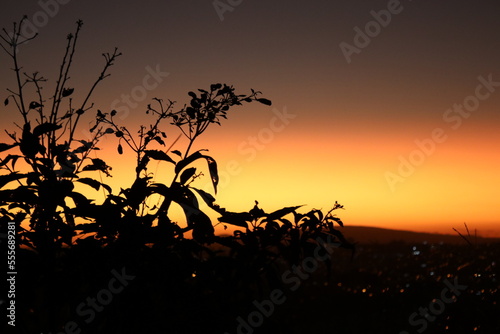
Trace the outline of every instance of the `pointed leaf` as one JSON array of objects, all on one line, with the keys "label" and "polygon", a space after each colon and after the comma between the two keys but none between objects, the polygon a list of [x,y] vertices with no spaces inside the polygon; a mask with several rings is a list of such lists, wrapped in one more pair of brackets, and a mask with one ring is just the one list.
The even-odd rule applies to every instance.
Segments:
[{"label": "pointed leaf", "polygon": [[195,174],[196,170],[196,168],[192,167],[183,171],[183,172],[180,177],[180,183],[182,184],[186,184],[189,179]]},{"label": "pointed leaf", "polygon": [[17,145],[18,144],[11,145],[3,143],[0,143],[0,152],[2,152],[8,150]]},{"label": "pointed leaf", "polygon": [[34,128],[33,133],[33,135],[37,136],[37,137],[46,133],[60,129],[63,126],[52,123],[42,123]]},{"label": "pointed leaf", "polygon": [[298,213],[294,211],[293,213],[294,217],[294,223],[297,224],[307,215],[299,213]]},{"label": "pointed leaf", "polygon": [[203,156],[200,151],[197,151],[184,159],[178,162],[175,168],[175,173],[177,174],[188,165],[194,161],[198,159],[203,157]]},{"label": "pointed leaf", "polygon": [[0,167],[5,165],[10,161],[12,160],[12,169],[14,169],[15,165],[16,162],[19,157],[20,159],[20,156],[16,155],[10,155],[10,153],[7,157],[0,162]]},{"label": "pointed leaf", "polygon": [[91,165],[84,166],[82,170],[85,171],[96,171],[96,170],[100,171],[104,173],[108,176],[110,176],[109,170],[112,168],[106,164],[103,160],[96,158],[95,159],[91,159],[93,164]]},{"label": "pointed leaf", "polygon": [[247,228],[248,226],[247,222],[251,222],[253,219],[251,214],[246,212],[237,213],[231,212],[227,212],[217,219],[223,223],[227,223],[233,225]]},{"label": "pointed leaf", "polygon": [[90,186],[96,190],[99,190],[101,185],[102,184],[98,181],[90,178],[79,178],[81,179],[77,179],[76,181]]},{"label": "pointed leaf", "polygon": [[30,109],[34,109],[38,108],[42,106],[41,104],[35,101],[32,101],[29,106]]},{"label": "pointed leaf", "polygon": [[212,208],[214,204],[215,200],[215,199],[212,195],[207,192],[206,192],[203,190],[195,188],[189,188],[197,192],[200,196],[205,202],[208,206]]},{"label": "pointed leaf", "polygon": [[217,187],[219,180],[218,171],[216,161],[212,157],[201,154],[201,151],[197,151],[186,158],[178,162],[175,168],[175,172],[178,174],[184,168],[190,164],[194,161],[198,159],[203,158],[207,160],[208,165],[211,178],[215,191],[217,193]]},{"label": "pointed leaf", "polygon": [[20,174],[16,172],[5,175],[0,175],[0,188],[13,181],[19,180],[23,178],[25,178],[28,176],[25,174]]},{"label": "pointed leaf", "polygon": [[64,89],[63,89],[62,93],[62,97],[66,97],[71,95],[74,91],[74,89],[72,88],[66,88]]},{"label": "pointed leaf", "polygon": [[271,106],[272,104],[273,103],[269,100],[264,98],[257,98],[256,100],[261,103],[265,105]]},{"label": "pointed leaf", "polygon": [[328,217],[328,220],[332,220],[336,222],[339,226],[344,227],[344,224],[340,218],[331,216],[332,217]]},{"label": "pointed leaf", "polygon": [[7,97],[4,102],[4,104],[6,107],[9,103],[9,99]]},{"label": "pointed leaf", "polygon": [[290,213],[294,213],[296,209],[297,209],[303,206],[304,205],[299,205],[301,206],[286,207],[275,211],[267,215],[267,220],[271,221],[274,220],[279,219],[286,215]]},{"label": "pointed leaf", "polygon": [[217,164],[215,160],[209,156],[203,156],[207,161],[210,174],[211,178],[214,188],[215,193],[217,193],[217,187],[219,180]]},{"label": "pointed leaf", "polygon": [[170,152],[177,155],[180,157],[182,157],[182,153],[178,150],[174,150]]},{"label": "pointed leaf", "polygon": [[166,161],[175,164],[175,161],[168,156],[168,154],[162,151],[158,150],[146,150],[145,152],[147,156],[155,160]]},{"label": "pointed leaf", "polygon": [[101,182],[101,186],[108,191],[109,195],[110,194],[112,193],[112,189],[109,185],[102,183]]}]

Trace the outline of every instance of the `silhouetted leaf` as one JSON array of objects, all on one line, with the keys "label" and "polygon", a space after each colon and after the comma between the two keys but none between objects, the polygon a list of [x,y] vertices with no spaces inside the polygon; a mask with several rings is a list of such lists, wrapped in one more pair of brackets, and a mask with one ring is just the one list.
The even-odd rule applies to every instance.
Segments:
[{"label": "silhouetted leaf", "polygon": [[154,136],[156,137],[152,138],[160,144],[164,146],[165,146],[165,143],[160,136]]},{"label": "silhouetted leaf", "polygon": [[211,178],[214,188],[215,193],[217,193],[217,186],[219,181],[218,170],[216,162],[214,159],[208,156],[203,156],[206,158],[208,165]]},{"label": "silhouetted leaf", "polygon": [[154,183],[150,185],[149,186],[151,193],[156,193],[161,195],[167,198],[171,198],[172,196],[170,190],[171,189],[164,184],[160,183]]},{"label": "silhouetted leaf", "polygon": [[34,128],[33,133],[33,135],[37,136],[37,137],[49,132],[51,132],[59,129],[63,126],[52,123],[42,123]]},{"label": "silhouetted leaf", "polygon": [[11,173],[6,175],[0,175],[0,188],[4,187],[7,184],[13,181],[19,180],[23,178],[25,178],[28,176],[25,174],[20,174],[16,172]]},{"label": "silhouetted leaf", "polygon": [[212,242],[214,235],[214,228],[209,217],[206,214],[199,210],[198,209],[195,213],[191,214],[190,218],[193,229],[192,235],[194,240],[199,241],[197,242],[203,243],[208,242],[208,243]]},{"label": "silhouetted leaf", "polygon": [[31,133],[31,127],[29,122],[24,124],[23,129],[22,137],[20,143],[20,149],[23,154],[27,157],[30,158],[34,158],[36,154],[40,151],[40,146],[38,139],[35,135]]},{"label": "silhouetted leaf", "polygon": [[109,185],[102,183],[101,182],[101,186],[105,189],[106,189],[109,194],[113,193],[112,192],[112,189]]},{"label": "silhouetted leaf", "polygon": [[218,171],[216,161],[212,157],[208,156],[202,154],[201,151],[197,151],[186,158],[178,162],[175,168],[175,172],[178,174],[180,171],[193,162],[198,159],[203,158],[207,160],[209,170],[212,182],[214,187],[215,193],[217,192],[217,187],[219,180]]},{"label": "silhouetted leaf", "polygon": [[196,109],[202,108],[201,107],[201,106],[197,99],[192,99],[190,102],[191,107],[195,108]]},{"label": "silhouetted leaf", "polygon": [[83,144],[83,145],[79,147],[74,150],[73,149],[73,153],[77,154],[78,153],[82,153],[86,152],[92,147],[92,143],[84,140],[80,140],[79,142]]},{"label": "silhouetted leaf", "polygon": [[118,149],[118,152],[120,155],[123,154],[123,148],[121,144],[118,144],[117,151]]},{"label": "silhouetted leaf", "polygon": [[71,198],[72,198],[74,202],[77,207],[85,208],[89,206],[91,204],[91,200],[87,199],[84,195],[77,192],[72,192],[67,196]]},{"label": "silhouetted leaf", "polygon": [[255,201],[255,205],[254,206],[249,212],[253,217],[255,219],[262,217],[266,215],[264,211],[260,208],[258,206],[258,201]]},{"label": "silhouetted leaf", "polygon": [[252,222],[253,218],[251,214],[246,212],[237,213],[231,212],[227,212],[217,219],[223,223],[227,223],[233,225],[247,228],[248,226],[247,222]]},{"label": "silhouetted leaf", "polygon": [[279,218],[281,219],[277,219],[284,225],[284,227],[289,229],[293,227],[293,226],[290,220],[283,218]]},{"label": "silhouetted leaf", "polygon": [[12,165],[11,163],[12,169],[15,169],[15,165],[17,161],[21,156],[15,155],[10,155],[10,153],[7,157],[0,162],[0,167],[5,165],[10,161],[12,160]]},{"label": "silhouetted leaf", "polygon": [[8,150],[17,145],[18,144],[11,145],[3,143],[0,143],[0,152],[2,152]]},{"label": "silhouetted leaf", "polygon": [[66,88],[64,89],[63,89],[62,93],[62,97],[66,97],[71,95],[74,91],[74,89],[72,88]]},{"label": "silhouetted leaf", "polygon": [[203,190],[195,188],[189,188],[195,190],[205,202],[209,207],[213,208],[215,200],[215,199],[212,195],[208,193]]},{"label": "silhouetted leaf", "polygon": [[170,152],[177,155],[180,157],[182,157],[182,153],[178,150],[174,150]]},{"label": "silhouetted leaf", "polygon": [[195,174],[196,170],[196,168],[192,167],[183,171],[183,172],[180,177],[180,183],[182,184],[186,184],[189,179]]},{"label": "silhouetted leaf", "polygon": [[286,215],[290,213],[294,213],[296,209],[297,209],[303,206],[304,205],[299,205],[301,206],[286,207],[275,211],[267,215],[267,220],[271,221],[274,220],[279,219]]},{"label": "silhouetted leaf", "polygon": [[146,150],[145,152],[147,156],[155,160],[166,161],[170,162],[174,164],[175,164],[175,161],[170,158],[167,153],[164,152],[159,150]]},{"label": "silhouetted leaf", "polygon": [[294,211],[293,213],[294,217],[294,223],[297,224],[306,216],[304,214],[298,213]]},{"label": "silhouetted leaf", "polygon": [[82,168],[84,169],[81,170],[86,171],[97,171],[95,170],[101,171],[107,175],[108,176],[112,176],[109,174],[109,170],[111,169],[103,160],[95,158],[96,159],[91,159],[92,161],[92,165],[88,165]]},{"label": "silhouetted leaf", "polygon": [[272,104],[273,103],[269,100],[264,98],[257,98],[256,100],[261,103],[265,105],[271,106]]},{"label": "silhouetted leaf", "polygon": [[26,186],[18,186],[16,189],[0,190],[0,202],[8,203],[8,202],[20,204],[34,205],[38,201],[38,197],[33,189]]},{"label": "silhouetted leaf", "polygon": [[115,132],[114,129],[110,128],[107,128],[105,131],[106,134],[111,134]]},{"label": "silhouetted leaf", "polygon": [[337,217],[328,217],[328,220],[332,220],[336,222],[339,226],[344,227],[344,225],[342,221],[342,220]]},{"label": "silhouetted leaf", "polygon": [[79,178],[81,179],[77,179],[76,181],[90,186],[96,190],[99,190],[101,185],[101,183],[100,182],[90,178]]},{"label": "silhouetted leaf", "polygon": [[196,111],[195,109],[191,107],[187,107],[185,111],[186,111],[186,113],[189,117],[189,118],[193,119],[196,118]]},{"label": "silhouetted leaf", "polygon": [[34,109],[38,108],[42,106],[41,104],[35,101],[32,101],[29,106],[29,109]]},{"label": "silhouetted leaf", "polygon": [[4,102],[4,104],[6,107],[9,103],[9,99],[7,97]]},{"label": "silhouetted leaf", "polygon": [[214,235],[214,229],[209,217],[199,209],[199,206],[197,198],[191,190],[185,187],[181,187],[177,184],[172,194],[173,196],[173,200],[182,207],[187,220],[188,228],[193,230],[192,235],[193,235],[193,239],[201,243],[208,242],[212,242]]},{"label": "silhouetted leaf", "polygon": [[321,221],[323,221],[324,216],[322,211],[320,210],[316,210],[316,212],[318,215],[318,219]]},{"label": "silhouetted leaf", "polygon": [[124,191],[126,197],[129,202],[129,204],[132,208],[137,209],[141,203],[145,200],[147,196],[151,194],[151,189],[148,188],[148,184],[151,177],[143,177],[141,178],[137,178],[134,182],[130,189]]},{"label": "silhouetted leaf", "polygon": [[219,83],[215,84],[212,84],[210,87],[211,90],[213,91],[221,88],[223,86]]},{"label": "silhouetted leaf", "polygon": [[203,156],[200,151],[197,151],[184,159],[178,162],[175,168],[175,173],[177,173],[177,174],[188,165],[194,161],[202,157],[204,157]]}]

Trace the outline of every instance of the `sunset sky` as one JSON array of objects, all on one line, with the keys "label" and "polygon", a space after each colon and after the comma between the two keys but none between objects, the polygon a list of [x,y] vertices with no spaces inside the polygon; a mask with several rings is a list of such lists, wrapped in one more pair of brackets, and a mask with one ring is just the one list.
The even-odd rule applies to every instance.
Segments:
[{"label": "sunset sky", "polygon": [[[216,202],[233,211],[249,210],[257,199],[264,210],[273,211],[284,206],[305,205],[304,210],[314,208],[327,210],[337,201],[347,208],[337,214],[349,225],[362,225],[430,232],[453,233],[452,227],[463,229],[463,222],[483,236],[500,236],[500,4],[497,0],[477,1],[432,1],[428,0],[382,1],[331,1],[151,0],[137,1],[57,0],[25,1],[3,0],[0,15],[1,26],[12,31],[12,23],[27,14],[31,28],[40,34],[36,39],[21,47],[19,56],[26,72],[40,71],[48,80],[46,94],[52,91],[68,33],[73,31],[78,18],[84,22],[69,86],[75,88],[75,100],[81,100],[103,66],[102,52],[112,52],[115,45],[123,53],[94,96],[95,107],[107,112],[116,108],[125,125],[133,127],[150,122],[144,110],[153,97],[175,100],[179,109],[188,101],[187,92],[218,82],[232,84],[243,94],[255,89],[274,102],[272,108],[255,103],[235,108],[221,127],[212,127],[200,139],[197,148],[206,148],[218,162],[221,180]],[[134,174],[133,156],[116,154],[116,139],[111,137],[102,144],[98,156],[114,167],[112,180],[105,180],[116,191],[129,186]],[[0,53],[0,101],[7,97],[6,87],[15,87],[10,57]],[[1,104],[0,112],[1,127],[13,129],[12,122],[21,120],[12,103],[5,107]],[[170,181],[169,165],[158,164],[158,177]],[[180,133],[174,128],[166,128],[169,146]],[[184,138],[174,147],[182,151],[187,142]],[[196,184],[204,188],[210,181],[205,177]],[[1,142],[8,141],[2,130]]]}]

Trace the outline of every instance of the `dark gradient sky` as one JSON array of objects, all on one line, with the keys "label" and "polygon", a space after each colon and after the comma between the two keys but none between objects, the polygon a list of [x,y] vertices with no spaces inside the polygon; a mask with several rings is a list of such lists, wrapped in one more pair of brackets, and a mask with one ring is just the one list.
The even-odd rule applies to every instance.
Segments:
[{"label": "dark gradient sky", "polygon": [[[354,46],[355,26],[364,31],[366,23],[375,20],[371,12],[388,9],[388,1],[231,1],[240,4],[225,12],[221,21],[212,1],[91,1],[73,0],[59,6],[57,13],[38,26],[39,38],[22,47],[20,56],[28,72],[38,70],[53,83],[64,48],[66,34],[74,29],[74,22],[81,18],[84,22],[71,82],[76,94],[86,89],[99,72],[102,62],[101,54],[117,47],[124,53],[94,98],[97,107],[104,110],[123,105],[121,94],[130,94],[148,74],[147,67],[170,73],[134,107],[122,121],[133,126],[144,121],[144,108],[154,96],[179,101],[180,107],[186,100],[187,92],[217,82],[229,83],[245,92],[254,87],[274,102],[272,108],[252,105],[239,109],[223,127],[207,133],[200,147],[208,147],[228,176],[217,201],[238,210],[248,209],[257,198],[268,212],[285,205],[305,204],[326,210],[336,199],[349,209],[341,213],[346,223],[445,232],[466,222],[481,233],[500,235],[498,215],[500,192],[499,159],[500,133],[500,86],[454,129],[442,118],[448,109],[474,95],[481,76],[500,83],[500,3],[496,1],[402,1],[389,23],[347,62],[339,44],[344,42]],[[417,148],[415,141],[429,139],[435,128],[442,128],[447,139],[437,145],[411,175],[390,187],[386,173],[397,173],[401,157],[408,158]],[[42,4],[58,2],[3,0],[0,21],[7,29],[25,13],[31,21],[44,17]],[[12,87],[13,78],[8,57],[2,54],[0,58],[0,88]],[[277,113],[285,111],[296,116],[271,136],[266,131]],[[2,124],[8,124],[18,116],[11,106],[0,108]],[[113,183],[122,175],[133,175],[121,164]],[[109,149],[109,159],[114,159],[116,142],[103,145]],[[230,173],[225,166],[235,160],[239,168]],[[261,138],[257,146],[252,146],[250,137]]]}]

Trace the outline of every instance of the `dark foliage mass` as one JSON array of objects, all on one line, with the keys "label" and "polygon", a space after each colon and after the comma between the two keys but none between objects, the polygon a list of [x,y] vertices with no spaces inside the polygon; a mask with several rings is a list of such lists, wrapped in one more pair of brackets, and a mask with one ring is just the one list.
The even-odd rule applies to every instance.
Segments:
[{"label": "dark foliage mass", "polygon": [[[18,263],[26,274],[21,276],[18,310],[18,326],[24,333],[67,332],[74,327],[87,333],[156,333],[169,328],[171,333],[217,332],[230,328],[238,316],[245,314],[254,299],[267,295],[274,288],[281,289],[283,272],[330,245],[354,250],[353,245],[346,240],[338,228],[344,224],[332,212],[343,207],[337,202],[327,214],[319,210],[300,213],[297,205],[266,213],[257,203],[247,212],[232,212],[216,204],[215,199],[219,180],[217,163],[207,150],[193,151],[193,144],[209,126],[221,123],[234,107],[254,102],[271,105],[257,90],[239,95],[233,86],[218,83],[188,94],[190,100],[180,109],[174,102],[155,98],[145,111],[154,122],[135,131],[120,124],[115,110],[103,111],[95,108],[91,101],[93,92],[109,75],[109,69],[121,55],[117,49],[103,54],[104,64],[93,85],[84,93],[71,84],[70,75],[82,21],[77,22],[75,34],[69,34],[52,94],[46,97],[46,79],[37,72],[30,74],[23,72],[17,55],[19,46],[27,42],[21,34],[22,20],[9,35],[5,30],[0,44],[12,61],[17,87],[8,90],[4,112],[14,105],[21,117],[21,123],[15,123],[17,130],[5,130],[11,142],[0,143],[0,225],[15,221],[20,246]],[[93,155],[104,136],[115,137],[118,154],[133,154],[137,163],[129,184],[116,193],[101,178],[112,175],[112,167]],[[95,316],[82,317],[80,305],[107,285],[113,274],[122,270],[135,279]],[[189,141],[184,151],[166,149],[167,129],[178,129]],[[152,161],[160,161],[172,166],[171,183],[157,182],[149,166]],[[220,236],[214,233],[214,224],[205,210],[212,210],[219,214],[218,223],[236,226],[234,235]],[[204,176],[204,171],[213,186],[213,194],[190,185],[194,179]],[[90,138],[78,138],[83,120],[94,114]],[[104,201],[98,203],[79,191],[82,186],[105,193]],[[185,214],[185,224],[172,221],[169,212],[172,204],[180,206]],[[206,170],[199,170],[199,161],[206,163]],[[327,269],[332,262],[328,259],[322,263]]]}]

